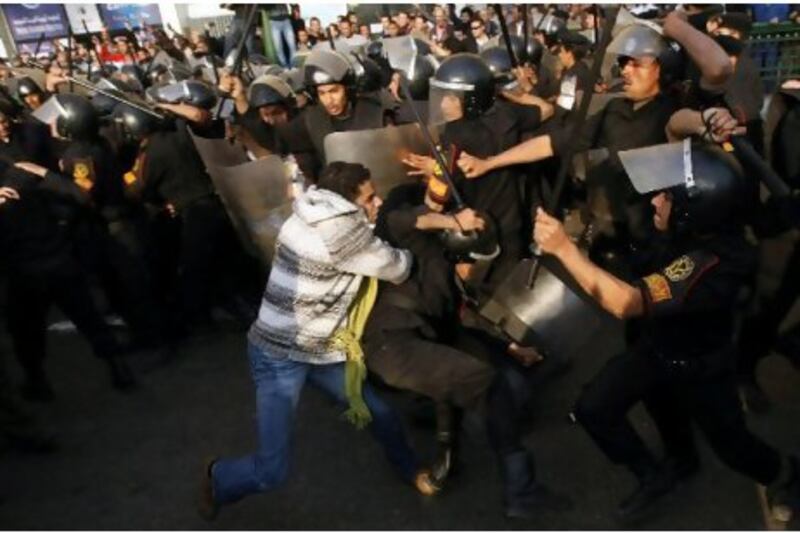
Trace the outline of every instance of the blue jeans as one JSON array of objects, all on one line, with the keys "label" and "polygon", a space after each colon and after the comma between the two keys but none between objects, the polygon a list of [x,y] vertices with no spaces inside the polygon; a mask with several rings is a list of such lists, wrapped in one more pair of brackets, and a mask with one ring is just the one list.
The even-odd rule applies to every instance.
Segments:
[{"label": "blue jeans", "polygon": [[[252,375],[256,388],[259,449],[254,453],[243,457],[218,459],[214,464],[212,470],[214,497],[218,503],[231,503],[251,494],[276,488],[287,479],[293,417],[302,388],[307,379],[314,385],[325,391],[342,404],[346,404],[344,373],[344,363],[315,365],[287,360],[278,360],[271,358],[260,349],[250,344],[248,348]],[[391,407],[380,399],[371,387],[365,382],[362,394],[373,418],[369,428],[373,436],[380,442],[389,460],[406,481],[412,480],[418,466],[415,454],[408,443],[399,418]]]},{"label": "blue jeans", "polygon": [[[289,69],[293,58],[297,51],[294,31],[289,18],[282,20],[271,20],[270,23],[272,37],[279,63],[285,68]],[[282,35],[287,44],[289,52],[288,57],[286,56],[282,41]]]}]

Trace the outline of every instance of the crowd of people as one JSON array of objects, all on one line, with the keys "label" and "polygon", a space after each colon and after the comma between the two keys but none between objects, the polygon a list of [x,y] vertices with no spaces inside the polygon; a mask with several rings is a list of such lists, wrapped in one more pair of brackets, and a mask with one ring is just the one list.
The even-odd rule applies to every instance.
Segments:
[{"label": "crowd of people", "polygon": [[[502,11],[438,5],[380,16],[381,34],[352,12],[325,29],[317,18],[302,19],[299,5],[230,5],[236,15],[224,34],[145,26],[58,42],[52,55],[23,54],[0,64],[0,256],[7,287],[7,329],[25,380],[19,390],[2,372],[2,432],[23,448],[50,450],[53,438],[26,414],[22,401],[53,402],[57,388],[46,370],[46,334],[50,307],[58,306],[107,366],[113,387],[130,393],[140,386],[128,363],[144,351],[156,351],[167,362],[191,336],[212,331],[223,313],[247,330],[248,356],[256,393],[258,450],[243,457],[215,457],[203,465],[198,511],[212,520],[222,506],[281,485],[287,477],[294,411],[306,380],[334,397],[354,426],[370,430],[403,480],[428,497],[450,484],[464,412],[481,412],[501,473],[505,514],[512,519],[571,508],[571,498],[539,482],[532,454],[523,443],[526,406],[543,380],[557,379],[566,355],[551,352],[531,306],[551,306],[545,314],[559,316],[558,301],[532,298],[540,269],[578,289],[600,309],[625,322],[626,351],[610,359],[579,395],[573,415],[609,460],[630,469],[638,485],[614,512],[624,524],[640,519],[700,466],[691,423],[696,424],[725,465],[765,486],[771,514],[783,522],[800,509],[800,458],[776,449],[748,430],[743,409],[764,410],[767,401],[755,378],[756,363],[775,348],[800,366],[800,334],[777,332],[798,296],[796,247],[777,290],[766,297],[754,289],[759,244],[800,226],[800,160],[793,140],[800,126],[800,79],[782,80],[771,96],[771,122],[761,119],[765,93],[747,39],[754,17],[797,17],[797,12],[723,11],[713,6],[505,6]],[[404,421],[382,397],[373,381],[426,398],[436,413],[437,457],[425,465],[405,438]],[[397,145],[403,159],[376,167],[370,152],[400,141],[391,133],[410,124],[430,130],[436,139],[425,151]],[[661,458],[646,446],[626,415],[641,401],[654,421],[665,446]],[[580,212],[581,236],[568,234],[559,218],[565,212]],[[333,133],[356,154],[346,160],[331,155]],[[232,161],[252,183],[227,186]],[[109,310],[123,319],[122,332],[107,324]],[[400,177],[389,169],[402,163],[408,174]]]}]

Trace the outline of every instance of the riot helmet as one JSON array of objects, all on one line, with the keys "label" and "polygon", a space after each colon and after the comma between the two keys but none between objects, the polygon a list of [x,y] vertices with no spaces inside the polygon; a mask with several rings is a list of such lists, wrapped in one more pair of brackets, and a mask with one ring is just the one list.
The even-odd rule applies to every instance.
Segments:
[{"label": "riot helmet", "polygon": [[196,80],[185,80],[179,82],[148,89],[147,93],[150,98],[159,103],[177,104],[181,103],[202,109],[209,110],[216,104],[217,98],[216,91],[206,83]]},{"label": "riot helmet", "polygon": [[480,54],[492,72],[495,82],[500,89],[505,90],[511,90],[517,86],[517,81],[513,71],[511,59],[508,53],[507,49],[496,46],[484,49]]},{"label": "riot helmet", "polygon": [[460,53],[451,56],[443,61],[430,81],[430,118],[433,123],[447,122],[459,118],[452,114],[449,98],[456,97],[461,101],[461,110],[464,117],[473,118],[480,116],[493,105],[495,93],[494,86],[494,76],[489,66],[478,54]]},{"label": "riot helmet", "polygon": [[56,119],[56,130],[59,136],[72,140],[82,140],[94,138],[97,134],[99,126],[99,115],[87,98],[74,94],[59,94],[52,97],[57,100],[59,108],[59,114]]},{"label": "riot helmet", "polygon": [[744,222],[752,189],[738,160],[716,144],[691,140],[687,137],[684,141],[619,152],[620,159],[634,188],[642,195],[665,191],[671,194],[673,203],[669,221],[670,230],[682,235],[691,234],[699,235],[712,234],[726,228],[740,227]]},{"label": "riot helmet", "polygon": [[[111,114],[119,100],[99,92],[95,92],[92,96],[91,102],[94,107],[101,116],[107,116]],[[125,92],[130,88],[124,82],[117,80],[103,78],[95,84],[96,88],[103,90],[104,93],[109,93],[123,99],[125,98]]]},{"label": "riot helmet", "polygon": [[18,80],[17,85],[17,94],[20,100],[24,100],[28,96],[32,94],[43,94],[43,90],[39,86],[32,78],[28,77],[23,77]]},{"label": "riot helmet", "polygon": [[248,103],[254,108],[258,108],[269,105],[283,105],[289,108],[294,107],[294,103],[295,97],[294,92],[287,82],[277,76],[271,75],[263,75],[256,79],[251,85],[248,90]]},{"label": "riot helmet", "polygon": [[353,69],[350,63],[345,56],[332,50],[324,49],[316,49],[309,54],[303,66],[304,80],[306,87],[314,93],[318,86],[332,84],[341,84],[348,88],[353,88],[355,84],[355,77]]},{"label": "riot helmet", "polygon": [[430,56],[424,56],[418,55],[414,63],[412,76],[408,80],[408,86],[412,99],[416,101],[425,101],[429,99],[430,85],[430,80],[434,74],[437,66],[435,60]]},{"label": "riot helmet", "polygon": [[353,62],[352,60],[354,74],[356,79],[356,90],[360,93],[369,93],[378,91],[384,86],[384,82],[383,72],[380,66],[374,61],[367,57],[361,57],[356,54],[352,54]]},{"label": "riot helmet", "polygon": [[683,58],[678,44],[667,40],[654,29],[647,25],[638,23],[633,23],[621,29],[607,46],[604,71],[610,71],[612,64],[616,62],[621,71],[629,60],[640,60],[647,57],[653,58],[658,62],[660,69],[659,83],[662,89],[680,79],[683,69]]},{"label": "riot helmet", "polygon": [[[162,121],[151,114],[147,113],[142,110],[125,103],[119,103],[115,108],[113,112],[113,116],[115,120],[121,127],[126,137],[137,141],[146,137],[157,130],[161,127]],[[141,102],[140,105],[145,106]]]}]

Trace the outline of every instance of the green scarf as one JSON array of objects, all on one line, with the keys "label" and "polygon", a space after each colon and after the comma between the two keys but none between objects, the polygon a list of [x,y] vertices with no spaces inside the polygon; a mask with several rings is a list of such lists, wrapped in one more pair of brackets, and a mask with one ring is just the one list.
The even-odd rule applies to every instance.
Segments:
[{"label": "green scarf", "polygon": [[355,299],[349,309],[347,323],[335,333],[331,341],[333,349],[344,351],[346,355],[345,372],[345,392],[349,406],[343,416],[360,430],[372,421],[371,415],[362,395],[362,384],[366,377],[367,372],[364,360],[364,353],[360,343],[366,323],[377,297],[378,289],[378,283],[376,278],[365,278],[362,282]]}]

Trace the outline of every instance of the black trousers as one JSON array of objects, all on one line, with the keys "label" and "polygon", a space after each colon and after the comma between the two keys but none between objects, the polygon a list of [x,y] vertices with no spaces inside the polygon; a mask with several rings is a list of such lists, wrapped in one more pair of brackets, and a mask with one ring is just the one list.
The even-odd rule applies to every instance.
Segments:
[{"label": "black trousers", "polygon": [[521,421],[531,388],[524,368],[506,354],[506,347],[503,342],[479,330],[461,328],[447,344],[428,338],[418,329],[389,330],[369,335],[363,340],[367,367],[389,385],[421,394],[439,402],[449,402],[460,408],[473,408],[485,399],[488,437],[493,449],[501,455],[522,449]]},{"label": "black trousers", "polygon": [[800,242],[794,248],[790,257],[778,288],[772,297],[765,302],[760,313],[746,321],[743,327],[739,348],[739,371],[742,376],[754,381],[756,367],[761,358],[768,355],[778,333],[778,329],[800,295],[800,247]]},{"label": "black trousers", "polygon": [[44,269],[10,269],[8,288],[8,327],[16,354],[29,379],[43,376],[43,364],[46,352],[46,331],[48,310],[53,303],[70,319],[89,342],[96,356],[103,358],[113,357],[119,353],[119,347],[113,333],[105,323],[92,298],[86,278],[77,263],[70,259],[66,259]]},{"label": "black trousers", "polygon": [[585,387],[575,410],[576,417],[596,443],[612,462],[626,465],[638,475],[656,462],[626,415],[634,405],[642,401],[655,422],[663,441],[666,455],[679,459],[696,460],[696,451],[692,429],[692,421],[698,426],[719,458],[731,468],[767,486],[777,478],[781,461],[780,454],[747,429],[738,397],[734,374],[721,375],[700,379],[693,379],[670,373],[666,365],[642,349],[634,349],[624,354],[612,358],[592,381]]}]

